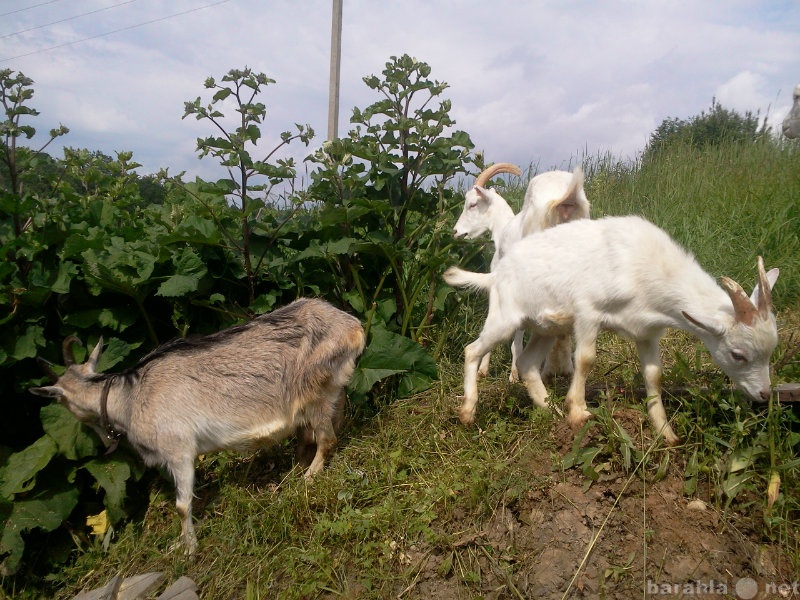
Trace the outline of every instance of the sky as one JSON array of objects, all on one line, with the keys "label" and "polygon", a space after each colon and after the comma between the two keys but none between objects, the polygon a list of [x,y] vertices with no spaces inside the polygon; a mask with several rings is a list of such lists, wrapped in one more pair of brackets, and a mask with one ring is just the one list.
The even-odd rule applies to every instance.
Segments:
[{"label": "sky", "polygon": [[[761,114],[777,131],[792,102],[792,90],[800,80],[800,3],[796,0],[482,0],[343,0],[339,134],[346,135],[353,108],[363,109],[381,98],[363,83],[364,76],[380,75],[391,57],[407,54],[431,66],[431,79],[449,84],[442,97],[450,100],[456,129],[466,131],[487,162],[511,162],[540,171],[556,168],[569,169],[584,157],[609,155],[624,161],[637,157],[663,119],[690,117],[710,108],[713,97],[725,108]],[[0,0],[0,68],[22,73],[33,80],[34,97],[28,104],[41,113],[25,122],[37,128],[37,136],[25,143],[35,149],[47,141],[47,131],[63,123],[71,132],[46,148],[53,157],[63,157],[63,147],[86,148],[114,156],[116,151],[131,151],[142,176],[162,169],[211,180],[226,176],[213,158],[197,159],[196,138],[216,134],[210,123],[183,117],[185,101],[211,101],[203,82],[210,76],[220,79],[230,70],[248,67],[275,80],[259,98],[268,107],[259,147],[266,154],[278,144],[280,132],[308,123],[317,133],[309,148],[296,141],[279,156],[296,158],[301,176],[312,168],[302,160],[326,139],[330,66],[332,0]]]}]

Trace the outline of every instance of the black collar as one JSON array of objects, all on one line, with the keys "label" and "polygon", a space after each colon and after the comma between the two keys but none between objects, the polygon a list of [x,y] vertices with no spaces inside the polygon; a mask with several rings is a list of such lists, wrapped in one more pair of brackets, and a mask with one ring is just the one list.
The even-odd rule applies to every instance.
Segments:
[{"label": "black collar", "polygon": [[100,402],[101,406],[100,423],[101,428],[104,430],[106,438],[109,442],[108,448],[105,455],[110,454],[116,450],[123,434],[123,432],[116,431],[109,421],[108,416],[108,394],[114,378],[110,377],[105,380],[101,394]]}]

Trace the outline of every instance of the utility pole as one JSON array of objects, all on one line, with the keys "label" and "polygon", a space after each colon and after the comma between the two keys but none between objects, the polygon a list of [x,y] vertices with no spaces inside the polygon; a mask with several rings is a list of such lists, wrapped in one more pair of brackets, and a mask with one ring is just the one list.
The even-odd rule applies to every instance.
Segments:
[{"label": "utility pole", "polygon": [[332,13],[332,24],[331,47],[329,95],[328,126],[328,134],[327,139],[332,140],[338,137],[339,90],[340,84],[341,46],[342,18],[342,4],[343,0],[333,0]]}]

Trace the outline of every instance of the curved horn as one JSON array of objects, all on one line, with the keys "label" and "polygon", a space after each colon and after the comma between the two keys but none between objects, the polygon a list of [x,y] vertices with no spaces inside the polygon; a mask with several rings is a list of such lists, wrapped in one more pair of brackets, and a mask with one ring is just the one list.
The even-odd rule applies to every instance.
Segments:
[{"label": "curved horn", "polygon": [[73,343],[77,343],[78,345],[82,345],[82,342],[75,336],[69,336],[62,342],[62,352],[65,366],[75,365],[76,361],[72,347]]},{"label": "curved horn", "polygon": [[758,314],[763,317],[767,315],[772,310],[772,300],[770,284],[767,277],[762,257],[759,255],[757,262],[759,286],[759,290],[757,304]]},{"label": "curved horn", "polygon": [[522,172],[520,168],[510,163],[497,163],[489,167],[479,174],[474,183],[475,186],[485,187],[487,182],[495,175],[499,173],[509,173],[517,176],[521,176]]},{"label": "curved horn", "polygon": [[744,290],[736,281],[724,276],[720,278],[722,285],[732,301],[736,320],[746,325],[752,325],[757,312],[757,310]]}]

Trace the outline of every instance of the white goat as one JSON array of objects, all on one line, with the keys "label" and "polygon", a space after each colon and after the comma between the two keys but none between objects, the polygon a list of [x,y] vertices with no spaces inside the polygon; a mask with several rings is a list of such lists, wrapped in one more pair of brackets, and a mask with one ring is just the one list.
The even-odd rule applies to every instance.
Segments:
[{"label": "white goat", "polygon": [[527,237],[515,244],[488,274],[471,273],[452,266],[443,276],[450,285],[488,290],[490,300],[488,316],[479,338],[465,349],[464,383],[465,399],[459,413],[462,423],[473,423],[477,399],[477,365],[484,354],[522,328],[531,329],[532,338],[519,358],[518,367],[535,406],[545,406],[546,391],[538,368],[557,336],[572,329],[576,340],[574,376],[566,398],[569,424],[578,426],[590,416],[585,403],[585,380],[595,358],[597,334],[602,330],[612,330],[635,340],[646,386],[648,414],[654,428],[670,445],[679,441],[668,422],[661,400],[659,339],[666,327],[675,327],[696,334],[708,348],[716,364],[752,398],[763,401],[770,397],[769,358],[777,343],[777,325],[771,310],[771,289],[779,273],[776,268],[765,274],[762,259],[758,257],[758,284],[750,299],[736,282],[726,277],[720,278],[724,291],[694,260],[663,231],[640,217],[610,217],[598,220],[578,220]]},{"label": "white goat", "polygon": [[[485,188],[486,183],[497,173],[510,173],[518,176],[522,174],[519,168],[509,163],[497,163],[482,172],[466,195],[463,211],[454,227],[454,238],[475,239],[489,230],[496,249],[491,262],[492,271],[503,255],[513,244],[527,235],[576,219],[589,217],[590,205],[583,188],[583,173],[579,166],[572,173],[561,171],[550,171],[536,176],[529,182],[520,212],[516,216],[507,201],[495,190]],[[545,363],[544,374],[572,373],[570,336],[559,337]],[[513,382],[518,380],[517,358],[522,350],[523,335],[521,331],[514,336],[512,347],[512,365],[509,379]],[[482,359],[478,374],[484,375],[488,374],[489,356],[488,352]]]},{"label": "white goat", "polygon": [[794,139],[800,139],[800,83],[794,88],[793,97],[793,105],[789,112],[782,123],[782,129],[783,133],[787,138]]}]

